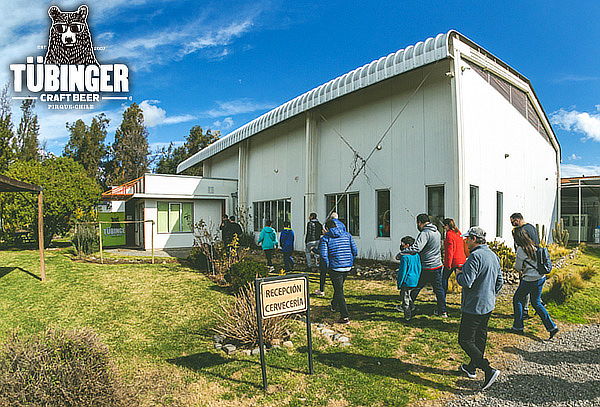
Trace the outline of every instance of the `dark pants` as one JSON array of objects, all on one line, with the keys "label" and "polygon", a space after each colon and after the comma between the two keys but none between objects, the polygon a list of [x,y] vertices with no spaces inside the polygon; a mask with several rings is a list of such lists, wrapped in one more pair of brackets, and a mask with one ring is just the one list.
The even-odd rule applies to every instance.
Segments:
[{"label": "dark pants", "polygon": [[291,272],[293,268],[294,264],[294,261],[292,257],[292,252],[282,252],[283,258],[284,268],[286,272]]},{"label": "dark pants", "polygon": [[262,250],[264,251],[266,258],[267,262],[267,266],[273,266],[272,262],[272,258],[274,253],[274,249],[266,249]]},{"label": "dark pants", "polygon": [[491,313],[480,315],[466,313],[462,313],[458,339],[459,344],[471,359],[468,365],[470,369],[481,368],[485,373],[489,372],[491,368],[488,360],[484,357],[487,339],[488,324]]},{"label": "dark pants", "polygon": [[340,272],[329,269],[329,273],[332,283],[334,291],[332,303],[331,303],[334,310],[340,312],[342,318],[348,318],[349,315],[345,298],[344,293],[344,283],[346,279],[348,272]]},{"label": "dark pants", "polygon": [[325,262],[320,261],[319,263],[320,281],[319,290],[324,293],[325,288],[326,280],[328,272],[327,266],[323,263]]},{"label": "dark pants", "polygon": [[417,287],[411,291],[411,295],[413,302],[415,301],[422,288],[427,284],[431,284],[431,285],[436,296],[437,306],[437,310],[440,315],[446,312],[446,296],[442,281],[443,268],[441,266],[440,268],[431,270],[422,270],[420,278]]}]

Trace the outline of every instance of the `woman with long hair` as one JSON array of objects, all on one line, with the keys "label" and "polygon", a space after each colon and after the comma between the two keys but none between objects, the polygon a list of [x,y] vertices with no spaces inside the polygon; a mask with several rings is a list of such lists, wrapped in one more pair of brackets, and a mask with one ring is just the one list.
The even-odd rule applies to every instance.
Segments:
[{"label": "woman with long hair", "polygon": [[466,259],[463,239],[460,231],[452,218],[447,218],[442,221],[444,229],[446,232],[446,237],[444,240],[444,271],[442,277],[443,278],[442,285],[447,294],[449,277],[456,269],[461,269]]},{"label": "woman with long hair", "polygon": [[538,272],[537,265],[537,257],[536,253],[537,249],[531,238],[523,227],[518,227],[513,230],[513,236],[516,247],[517,246],[515,267],[521,274],[521,281],[513,297],[514,317],[513,326],[508,330],[514,333],[522,334],[524,332],[523,311],[527,295],[529,294],[532,306],[540,317],[546,329],[549,333],[549,339],[553,338],[559,330],[541,301],[541,295],[546,276]]}]

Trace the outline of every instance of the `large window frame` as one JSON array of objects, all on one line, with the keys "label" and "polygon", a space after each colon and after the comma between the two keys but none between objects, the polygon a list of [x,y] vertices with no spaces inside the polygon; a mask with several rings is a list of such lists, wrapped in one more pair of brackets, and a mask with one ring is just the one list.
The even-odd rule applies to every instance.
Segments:
[{"label": "large window frame", "polygon": [[352,236],[360,236],[360,197],[359,192],[350,192],[346,193],[325,194],[326,212],[328,214],[334,211],[338,214],[338,219],[345,224],[348,231]]},{"label": "large window frame", "polygon": [[[432,185],[426,185],[427,198],[427,214],[434,217],[438,218],[440,220],[444,219],[445,215],[445,184],[434,184]],[[436,192],[438,195],[436,198]]]},{"label": "large window frame", "polygon": [[496,191],[496,237],[502,237],[503,231],[503,192],[500,191]]},{"label": "large window frame", "polygon": [[176,201],[157,201],[157,234],[166,234],[193,233],[194,217],[194,202]]},{"label": "large window frame", "polygon": [[291,198],[285,198],[283,199],[265,201],[257,201],[253,202],[254,224],[254,231],[259,232],[265,225],[266,220],[272,220],[272,227],[279,232],[283,230],[283,224],[286,220],[291,222],[292,215],[291,202]]},{"label": "large window frame", "polygon": [[479,226],[479,187],[475,185],[470,185],[469,192],[470,190],[470,211],[469,215],[470,227]]},{"label": "large window frame", "polygon": [[391,206],[390,189],[383,189],[381,190],[376,190],[376,217],[377,221],[376,230],[376,238],[390,238],[391,234]]}]

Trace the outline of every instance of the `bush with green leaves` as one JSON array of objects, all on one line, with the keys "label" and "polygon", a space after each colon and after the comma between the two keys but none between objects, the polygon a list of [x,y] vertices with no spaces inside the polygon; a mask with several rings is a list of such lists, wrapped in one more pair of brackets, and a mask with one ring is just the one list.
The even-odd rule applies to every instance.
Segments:
[{"label": "bush with green leaves", "polygon": [[[46,245],[50,244],[52,237],[56,235],[64,235],[70,230],[72,223],[78,214],[88,213],[98,201],[101,191],[96,181],[89,176],[81,164],[77,163],[72,158],[59,157],[47,159],[41,162],[35,161],[17,161],[12,163],[4,175],[43,187],[44,213],[44,237]],[[37,195],[30,193],[6,193],[0,195],[0,205],[4,232],[9,235],[14,235],[16,231],[23,230],[30,231],[32,235],[37,237]]]},{"label": "bush with green leaves", "polygon": [[123,389],[118,382],[107,348],[91,330],[84,329],[67,331],[49,330],[38,335],[26,337],[14,333],[0,350],[0,405],[17,407],[22,406],[105,406],[109,407],[126,405]]},{"label": "bush with green leaves", "polygon": [[255,237],[253,233],[243,232],[239,238],[239,243],[240,247],[244,247],[252,249],[255,249],[259,247],[256,243]]},{"label": "bush with green leaves", "polygon": [[225,275],[225,279],[231,286],[234,291],[237,292],[243,287],[252,282],[258,277],[266,277],[268,274],[268,269],[266,265],[253,261],[245,260],[240,262],[233,264]]},{"label": "bush with green leaves", "polygon": [[516,259],[516,255],[515,251],[504,243],[500,241],[495,240],[488,243],[489,248],[498,256],[502,270],[509,270],[514,269]]},{"label": "bush with green leaves", "polygon": [[194,246],[190,252],[189,257],[188,255],[188,260],[194,268],[203,271],[208,271],[208,260],[206,256],[203,252],[200,247]]},{"label": "bush with green leaves", "polygon": [[85,224],[79,224],[75,226],[75,230],[71,238],[71,241],[79,256],[83,254],[88,255],[97,252],[99,249],[99,238],[98,231],[95,225]]}]

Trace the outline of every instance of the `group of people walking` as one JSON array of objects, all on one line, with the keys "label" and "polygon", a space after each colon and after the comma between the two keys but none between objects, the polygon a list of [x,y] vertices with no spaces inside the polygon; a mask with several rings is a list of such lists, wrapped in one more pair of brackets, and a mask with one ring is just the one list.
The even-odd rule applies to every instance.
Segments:
[{"label": "group of people walking", "polygon": [[[444,258],[442,262],[442,235],[426,213],[416,216],[417,237],[406,236],[401,239],[399,252],[396,257],[399,262],[397,277],[397,286],[400,291],[400,305],[395,308],[403,313],[405,321],[410,322],[417,312],[416,301],[421,289],[430,284],[437,300],[434,315],[447,319],[446,295],[450,276],[455,273],[457,283],[462,287],[461,318],[457,341],[471,360],[459,369],[470,378],[475,378],[477,368],[485,373],[482,389],[487,389],[494,383],[500,374],[499,370],[493,368],[485,357],[489,321],[496,304],[496,298],[503,285],[503,277],[498,257],[487,245],[485,231],[476,225],[462,235],[452,218],[447,218],[442,221],[445,234],[443,245]],[[316,214],[311,212],[305,231],[305,249],[307,269],[318,266],[320,273],[320,286],[315,295],[324,296],[326,278],[330,278],[334,291],[331,306],[332,311],[340,312],[339,323],[348,324],[350,317],[344,294],[344,283],[358,253],[355,242],[335,213],[331,214],[323,226],[319,221]],[[560,330],[552,320],[541,300],[541,292],[546,279],[545,272],[540,265],[540,241],[535,227],[524,221],[521,213],[513,213],[510,218],[516,250],[515,268],[521,273],[522,278],[513,298],[514,320],[509,332],[520,334],[524,332],[524,319],[528,316],[527,303],[530,302],[549,333],[549,340]],[[280,237],[286,270],[294,266],[291,257],[294,235],[287,221]],[[275,231],[268,221],[259,238],[270,266],[272,256],[267,253],[276,237]]]}]

